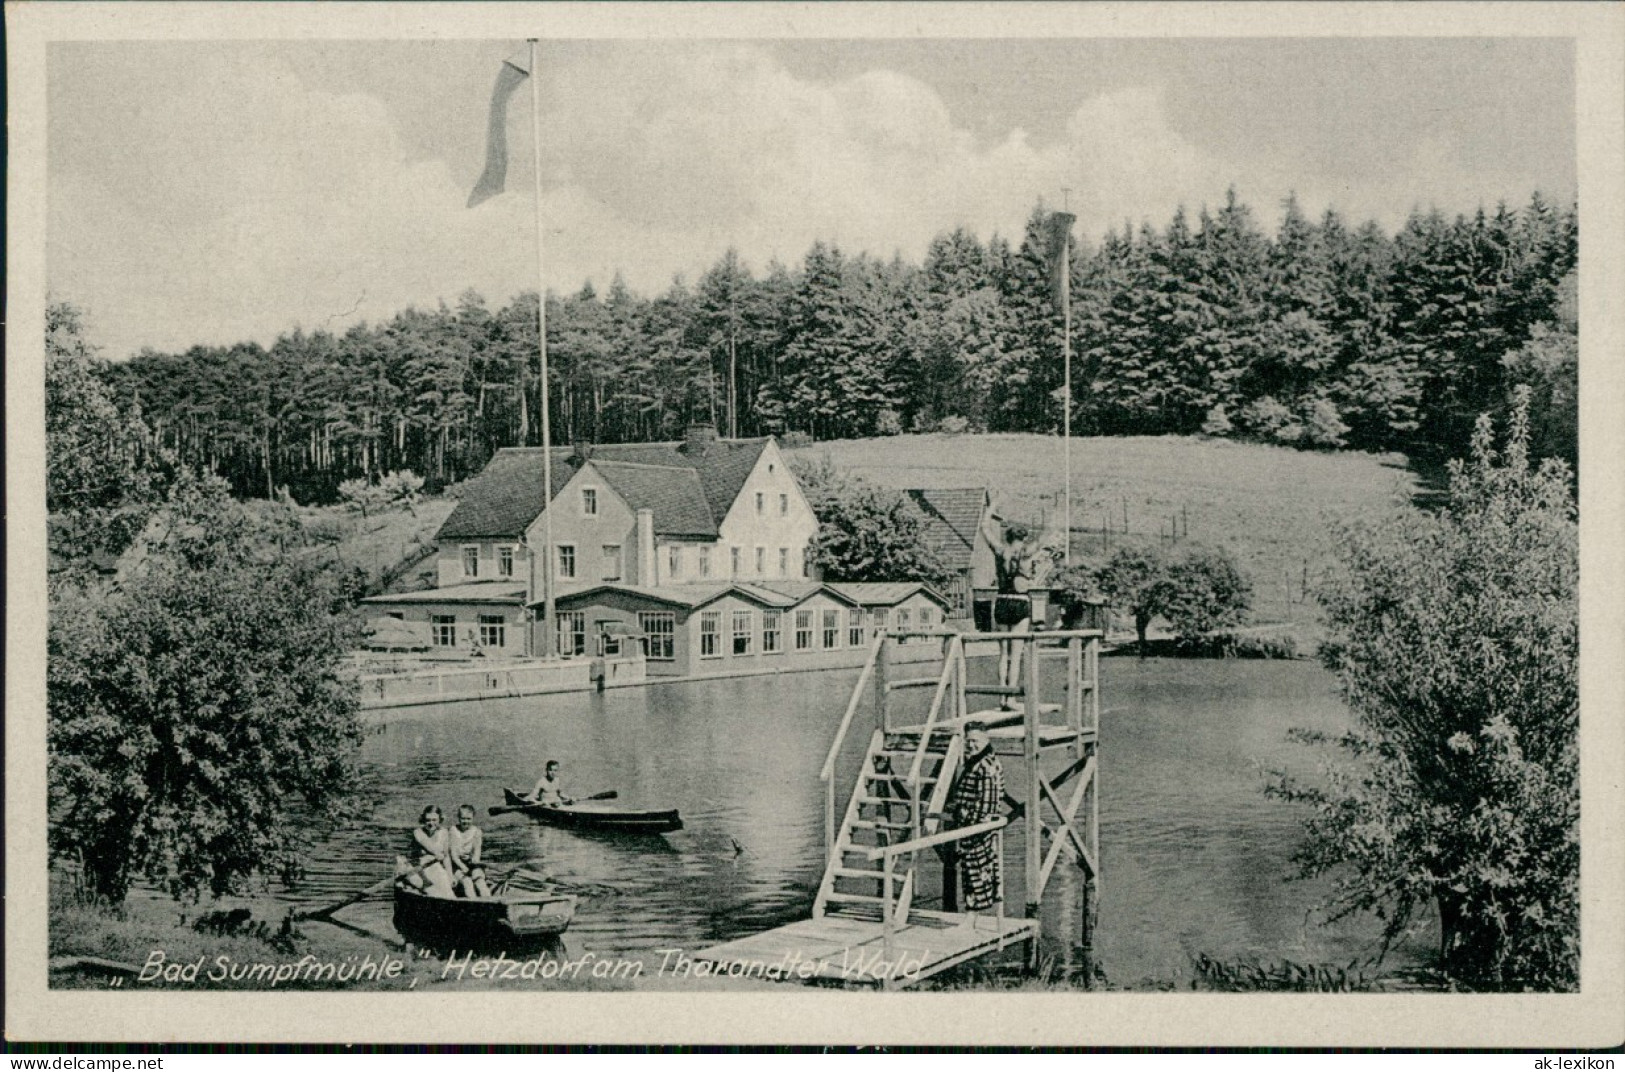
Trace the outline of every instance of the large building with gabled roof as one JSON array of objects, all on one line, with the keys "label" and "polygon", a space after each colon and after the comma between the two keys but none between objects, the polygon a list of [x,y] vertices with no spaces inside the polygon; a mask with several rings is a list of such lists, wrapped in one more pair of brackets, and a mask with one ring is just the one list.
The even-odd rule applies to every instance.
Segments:
[{"label": "large building with gabled roof", "polygon": [[464,485],[459,502],[438,532],[437,587],[428,591],[383,596],[367,601],[375,610],[406,621],[425,620],[433,647],[514,655],[542,650],[527,627],[526,605],[543,602],[545,577],[539,554],[550,519],[557,597],[605,584],[657,588],[699,584],[810,581],[807,550],[817,530],[817,519],[773,438],[721,439],[710,426],[695,426],[681,442],[580,445],[552,450],[552,501],[544,511],[543,451],[539,448],[505,448],[497,452],[483,471]]}]

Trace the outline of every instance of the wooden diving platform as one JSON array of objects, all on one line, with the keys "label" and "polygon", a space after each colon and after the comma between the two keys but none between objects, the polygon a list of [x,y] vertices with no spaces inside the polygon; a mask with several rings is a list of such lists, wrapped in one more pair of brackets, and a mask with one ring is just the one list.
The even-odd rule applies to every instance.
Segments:
[{"label": "wooden diving platform", "polygon": [[1038,921],[985,913],[976,915],[928,911],[916,908],[909,913],[908,922],[894,929],[890,956],[886,953],[882,922],[834,914],[803,920],[693,953],[693,960],[712,962],[732,975],[802,983],[822,981],[890,989],[909,986],[964,962],[1037,937]]}]

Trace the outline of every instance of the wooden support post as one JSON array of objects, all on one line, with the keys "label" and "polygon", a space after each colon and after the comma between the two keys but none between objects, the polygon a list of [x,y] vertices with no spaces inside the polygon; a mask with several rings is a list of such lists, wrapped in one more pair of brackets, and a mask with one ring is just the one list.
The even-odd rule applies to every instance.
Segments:
[{"label": "wooden support post", "polygon": [[1085,839],[1093,854],[1093,865],[1086,872],[1082,889],[1080,951],[1086,987],[1093,989],[1096,972],[1094,938],[1097,925],[1102,853],[1099,831],[1099,809],[1101,768],[1100,757],[1099,660],[1100,638],[1090,638],[1087,642],[1085,666],[1090,682],[1088,720],[1093,733],[1087,747],[1091,757],[1093,769],[1088,788],[1088,818]]},{"label": "wooden support post", "polygon": [[889,718],[887,697],[888,637],[882,637],[876,655],[875,667],[876,707],[876,726],[884,733],[889,733]]},{"label": "wooden support post", "polygon": [[1030,646],[1025,663],[1026,676],[1024,728],[1024,755],[1027,787],[1025,825],[1025,916],[1039,921],[1028,947],[1027,964],[1029,970],[1036,970],[1042,933],[1041,913],[1042,835],[1041,769],[1039,763],[1040,716],[1039,671],[1035,634],[1028,634],[1021,643],[1024,648]]}]

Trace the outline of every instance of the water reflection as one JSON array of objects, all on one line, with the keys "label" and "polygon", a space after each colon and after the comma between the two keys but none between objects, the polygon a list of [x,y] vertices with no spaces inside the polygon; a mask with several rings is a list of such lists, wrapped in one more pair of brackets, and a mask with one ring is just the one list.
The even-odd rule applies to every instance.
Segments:
[{"label": "water reflection", "polygon": [[[315,904],[386,875],[398,847],[424,804],[474,804],[485,832],[486,856],[573,885],[581,900],[566,941],[572,952],[631,954],[698,947],[806,917],[822,873],[824,796],[818,774],[856,674],[852,671],[672,684],[586,696],[516,698],[399,710],[389,715],[363,749],[382,798],[372,817],[329,841],[296,900]],[[1370,951],[1371,928],[1323,930],[1304,920],[1320,889],[1284,881],[1299,834],[1295,812],[1261,797],[1262,768],[1313,769],[1313,755],[1284,741],[1289,726],[1339,730],[1347,719],[1327,674],[1311,664],[1110,659],[1103,661],[1102,830],[1103,897],[1095,949],[1114,984],[1185,979],[1194,953],[1345,962]],[[609,837],[553,829],[516,814],[486,818],[504,786],[529,787],[550,757],[561,760],[566,786],[577,797],[614,788],[629,805],[680,808],[686,829],[663,837]],[[1081,901],[1076,867],[1061,866],[1043,909],[1054,957],[1069,965]],[[1005,838],[1008,911],[1022,911],[1022,840],[1017,826]],[[841,809],[869,734],[861,713],[839,766],[836,785]],[[388,902],[358,905],[344,914],[353,924],[392,934]],[[1019,759],[1008,759],[1006,775],[1019,794]],[[940,889],[934,873],[923,885],[927,905]]]}]

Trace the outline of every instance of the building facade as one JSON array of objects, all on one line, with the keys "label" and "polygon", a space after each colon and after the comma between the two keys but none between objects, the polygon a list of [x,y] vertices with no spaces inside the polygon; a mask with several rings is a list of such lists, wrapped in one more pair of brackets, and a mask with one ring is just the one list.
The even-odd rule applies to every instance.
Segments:
[{"label": "building facade", "polygon": [[[920,584],[752,583],[748,582],[644,587],[608,584],[560,595],[557,602],[560,650],[568,657],[587,658],[621,654],[634,643],[644,652],[649,678],[725,676],[862,666],[877,629],[942,629],[948,600]],[[921,660],[937,657],[938,649],[921,638],[913,649]]]},{"label": "building facade", "polygon": [[808,581],[808,548],[817,530],[816,518],[774,439],[720,440],[709,426],[696,426],[682,442],[598,445],[556,449],[552,453],[552,501],[544,512],[543,451],[538,448],[500,449],[483,472],[466,485],[460,501],[437,534],[437,587],[428,591],[382,596],[363,601],[375,612],[441,627],[434,637],[458,637],[466,654],[480,647],[481,628],[502,619],[505,645],[489,654],[525,654],[542,650],[539,620],[525,625],[524,606],[543,603],[547,577],[538,552],[552,537],[556,599],[603,584],[649,589],[737,582]]}]

